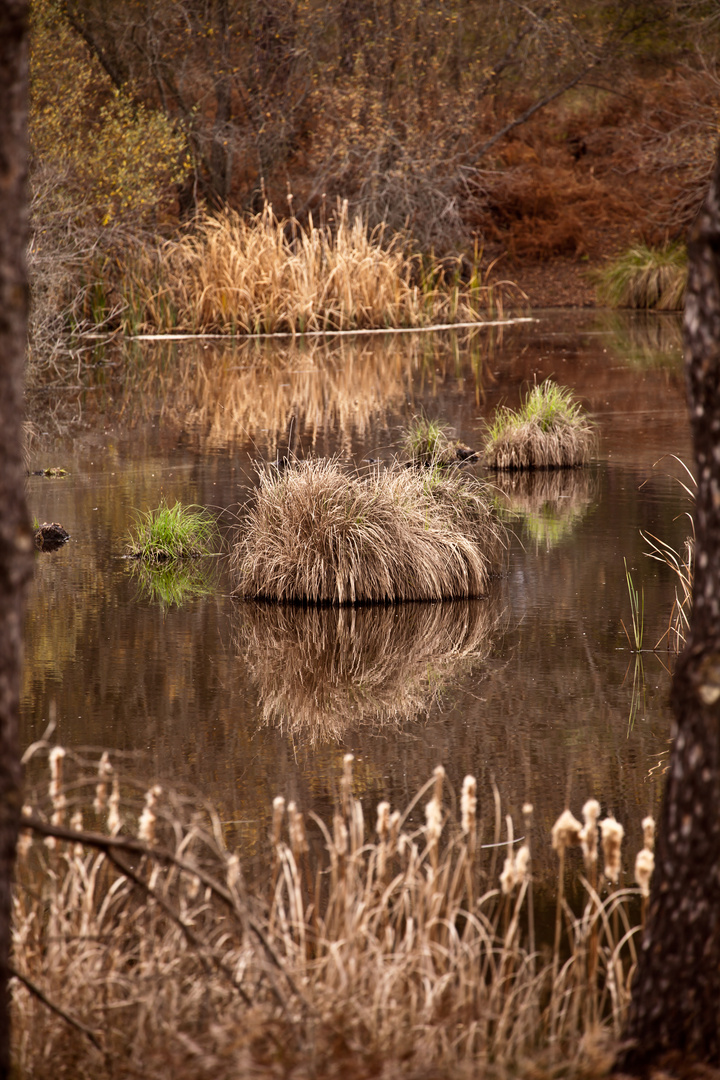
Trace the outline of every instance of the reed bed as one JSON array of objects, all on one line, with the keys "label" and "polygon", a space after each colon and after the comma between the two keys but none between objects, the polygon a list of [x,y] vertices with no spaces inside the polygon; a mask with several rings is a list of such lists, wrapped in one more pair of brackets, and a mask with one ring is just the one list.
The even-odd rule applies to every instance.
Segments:
[{"label": "reed bed", "polygon": [[683,310],[687,276],[687,252],[684,244],[674,244],[662,249],[652,248],[642,244],[632,248],[606,266],[598,275],[598,290],[603,301],[616,308],[653,309],[661,311]]},{"label": "reed bed", "polygon": [[418,472],[396,466],[370,469],[366,475],[344,470],[336,458],[293,461],[284,471],[261,469],[259,486],[231,557],[236,595],[246,598],[312,604],[389,603],[399,601],[433,601],[484,596],[494,573],[500,568],[504,551],[504,531],[495,514],[485,484],[473,478],[441,470]]},{"label": "reed bed", "polygon": [[155,250],[143,249],[121,272],[126,332],[182,330],[247,334],[420,326],[439,322],[476,321],[503,310],[503,296],[514,288],[510,282],[492,286],[482,282],[478,267],[467,285],[456,280],[443,287],[436,285],[437,274],[423,272],[423,262],[410,254],[401,235],[387,236],[383,226],[369,231],[361,217],[350,220],[346,201],[339,206],[333,225],[315,226],[311,217],[305,228],[294,217],[278,218],[269,203],[256,216],[244,217],[230,210],[200,218],[186,235]]},{"label": "reed bed", "polygon": [[276,726],[308,745],[341,741],[347,729],[369,728],[377,732],[412,721],[428,711],[453,679],[483,666],[504,616],[492,600],[405,605],[402,609],[383,607],[310,607],[246,603],[238,613],[233,639],[257,687],[265,724]]},{"label": "reed bed", "polygon": [[497,470],[522,470],[572,468],[587,465],[596,444],[595,426],[587,417],[569,389],[560,387],[549,379],[529,390],[520,409],[516,411],[504,406],[499,407],[489,428],[485,449],[485,464]]},{"label": "reed bed", "polygon": [[[622,826],[590,800],[583,806],[583,825],[566,809],[554,826],[551,839],[559,861],[555,928],[537,925],[534,912],[532,806],[524,806],[521,822],[502,816],[495,796],[494,826],[479,815],[480,794],[473,776],[466,777],[457,801],[440,766],[404,809],[381,802],[372,821],[353,792],[352,755],[345,758],[336,808],[329,821],[303,813],[295,803],[276,796],[265,873],[257,882],[244,879],[242,852],[228,850],[219,816],[153,784],[147,791],[117,770],[109,756],[67,751],[41,742],[28,751],[36,757],[49,751],[50,783],[25,806],[14,902],[14,1075],[42,1080],[178,1075],[189,1080],[240,1076],[465,1077],[486,1069],[496,1075],[554,1075],[560,1069],[600,1075],[606,1072],[623,1020],[635,958],[634,935],[644,911],[653,861],[653,820],[643,821],[644,844],[634,864],[639,889],[622,887]],[[583,891],[574,913],[569,900],[580,880]]]}]

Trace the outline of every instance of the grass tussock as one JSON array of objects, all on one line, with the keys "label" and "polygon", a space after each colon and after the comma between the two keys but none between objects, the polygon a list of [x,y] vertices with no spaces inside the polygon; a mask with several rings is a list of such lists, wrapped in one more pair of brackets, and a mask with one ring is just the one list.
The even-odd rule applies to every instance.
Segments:
[{"label": "grass tussock", "polygon": [[405,429],[402,440],[402,450],[414,465],[443,467],[477,458],[477,454],[455,438],[453,430],[442,422],[421,414],[413,417]]},{"label": "grass tussock", "polygon": [[160,563],[200,557],[211,553],[217,535],[215,521],[203,507],[175,503],[171,508],[163,498],[158,508],[137,515],[136,523],[128,542],[127,550],[131,556],[149,563]]},{"label": "grass tussock", "polygon": [[484,663],[503,617],[491,600],[406,605],[400,610],[384,606],[303,608],[288,605],[246,604],[239,613],[234,642],[257,687],[265,723],[289,732],[306,746],[341,740],[347,729],[369,728],[378,732],[413,720],[425,713],[454,679]]},{"label": "grass tussock", "polygon": [[503,293],[513,286],[491,287],[482,281],[477,266],[467,284],[458,279],[438,287],[435,274],[422,272],[422,262],[411,256],[401,235],[386,236],[383,226],[370,231],[359,216],[351,221],[345,203],[341,204],[334,226],[300,225],[296,219],[277,218],[269,204],[255,217],[243,217],[232,211],[197,220],[192,231],[154,251],[147,250],[125,266],[122,277],[125,328],[130,332],[153,331],[227,332],[241,334],[324,331],[429,325],[435,322],[476,321],[503,308]]},{"label": "grass tussock", "polygon": [[639,245],[631,248],[600,271],[597,276],[599,297],[612,307],[638,309],[679,310],[683,308],[687,276],[687,253],[684,245],[674,244],[662,249]]},{"label": "grass tussock", "polygon": [[[556,927],[538,924],[533,883],[532,806],[518,822],[495,811],[495,828],[478,814],[481,800],[475,777],[467,776],[458,797],[450,790],[441,766],[405,808],[381,802],[372,820],[353,792],[352,755],[346,755],[336,811],[325,821],[276,796],[264,875],[253,883],[244,878],[242,852],[228,850],[225,830],[216,814],[154,786],[146,791],[114,769],[107,753],[90,760],[55,747],[50,752],[50,784],[25,807],[26,820],[36,824],[21,840],[14,904],[13,1050],[17,1075],[42,1080],[175,1075],[191,1080],[277,1075],[344,1077],[466,1077],[484,1069],[538,1076],[537,1067],[598,1076],[606,1071],[622,1025],[636,956],[634,938],[647,896],[653,860],[653,821],[643,821],[644,844],[634,866],[639,889],[623,887],[621,873],[623,827],[590,799],[583,808],[584,825],[567,809],[551,831],[558,862]],[[505,848],[484,849],[483,840],[505,841]]]},{"label": "grass tussock", "polygon": [[375,468],[366,475],[345,471],[336,459],[312,459],[293,463],[281,473],[274,469],[262,471],[256,496],[241,530],[232,558],[236,595],[248,598],[316,604],[384,603],[415,600],[432,601],[484,596],[504,554],[504,532],[492,508],[485,485],[471,477],[435,470],[421,472],[394,466],[387,469]]},{"label": "grass tussock", "polygon": [[520,409],[516,411],[503,406],[498,409],[488,431],[485,452],[485,463],[496,470],[518,470],[572,468],[588,464],[596,442],[594,426],[584,413],[570,390],[559,386],[549,379],[529,390]]}]

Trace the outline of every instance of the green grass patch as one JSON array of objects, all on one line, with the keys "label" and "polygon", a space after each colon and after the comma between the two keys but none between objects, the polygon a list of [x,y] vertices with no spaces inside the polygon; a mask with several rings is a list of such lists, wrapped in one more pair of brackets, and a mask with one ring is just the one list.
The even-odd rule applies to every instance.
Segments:
[{"label": "green grass patch", "polygon": [[594,449],[596,440],[594,425],[586,416],[570,389],[559,386],[549,379],[529,390],[519,411],[503,406],[499,407],[489,428],[485,449],[485,463],[498,470],[545,469],[575,467],[587,464]]},{"label": "green grass patch", "polygon": [[176,502],[171,508],[164,499],[155,510],[137,513],[135,527],[131,532],[127,547],[128,553],[134,557],[152,563],[160,563],[198,557],[212,553],[217,540],[217,530],[214,518],[203,507]]},{"label": "green grass patch", "polygon": [[598,272],[597,285],[599,298],[611,307],[622,308],[668,310],[679,310],[683,308],[687,277],[687,252],[684,244],[672,244],[662,249],[652,248],[641,244],[630,249]]}]

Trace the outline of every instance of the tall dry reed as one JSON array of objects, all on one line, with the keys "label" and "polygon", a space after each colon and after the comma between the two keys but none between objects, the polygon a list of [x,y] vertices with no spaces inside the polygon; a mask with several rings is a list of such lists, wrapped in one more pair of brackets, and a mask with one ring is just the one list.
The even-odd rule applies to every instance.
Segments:
[{"label": "tall dry reed", "polygon": [[341,203],[333,226],[316,227],[311,218],[305,228],[294,219],[278,219],[269,203],[254,217],[243,217],[230,210],[199,219],[186,235],[155,250],[145,249],[121,268],[125,328],[133,332],[175,330],[247,334],[420,326],[438,322],[475,321],[503,308],[503,295],[513,288],[508,282],[494,287],[482,282],[479,268],[468,285],[457,281],[441,287],[436,284],[436,275],[423,273],[421,262],[409,254],[400,234],[388,237],[382,227],[370,231],[360,217],[350,220],[346,203]]},{"label": "tall dry reed", "polygon": [[[621,1029],[635,954],[631,913],[639,891],[607,884],[587,862],[586,899],[576,914],[563,899],[554,955],[535,952],[531,848],[507,817],[507,854],[500,879],[485,847],[476,780],[466,776],[457,821],[442,766],[404,809],[381,802],[371,822],[353,792],[352,755],[344,759],[338,803],[330,821],[304,814],[296,804],[276,797],[265,872],[258,882],[244,879],[242,852],[228,850],[220,818],[155,785],[145,788],[118,774],[107,754],[94,763],[69,751],[49,793],[36,792],[24,810],[26,827],[18,869],[14,916],[14,1051],[16,1076],[43,1079],[177,1075],[186,1078],[287,1075],[461,1077],[491,1066],[521,1074],[528,1066],[602,1073]],[[569,840],[597,852],[597,807]],[[61,795],[72,824],[50,824]],[[558,823],[553,840],[563,858],[569,838]],[[108,795],[111,780],[121,797],[117,806]],[[613,880],[619,853],[611,854]],[[533,810],[522,809],[528,828]]]},{"label": "tall dry reed", "polygon": [[232,559],[236,595],[247,598],[320,604],[386,603],[395,601],[456,599],[483,596],[504,555],[504,532],[495,515],[484,483],[456,471],[405,469],[397,466],[370,469],[366,475],[344,470],[336,459],[313,459],[293,462],[283,471],[262,469],[256,497],[242,526]]}]

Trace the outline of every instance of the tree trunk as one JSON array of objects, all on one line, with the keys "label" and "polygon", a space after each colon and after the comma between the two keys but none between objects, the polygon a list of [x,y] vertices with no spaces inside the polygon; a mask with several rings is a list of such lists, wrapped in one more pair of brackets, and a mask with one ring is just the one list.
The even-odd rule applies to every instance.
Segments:
[{"label": "tree trunk", "polygon": [[9,1076],[10,1034],[8,981],[12,875],[21,803],[21,774],[18,746],[18,716],[22,618],[22,593],[32,565],[33,547],[25,502],[21,420],[22,412],[22,378],[27,320],[28,290],[25,260],[27,236],[26,203],[28,80],[27,36],[28,0],[0,0],[0,1080]]},{"label": "tree trunk", "polygon": [[663,803],[649,907],[624,1044],[616,1065],[624,1071],[641,1073],[660,1062],[671,1068],[674,1061],[700,1061],[720,1065],[720,150],[710,190],[688,239],[689,274],[684,323],[686,379],[698,483],[695,516],[696,547],[690,636],[674,674],[672,695],[674,714],[671,756]]}]

